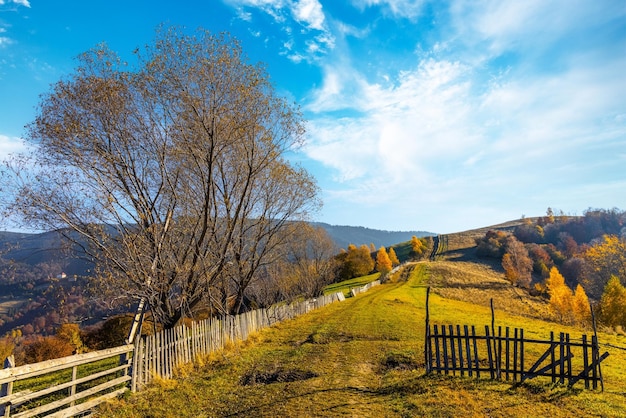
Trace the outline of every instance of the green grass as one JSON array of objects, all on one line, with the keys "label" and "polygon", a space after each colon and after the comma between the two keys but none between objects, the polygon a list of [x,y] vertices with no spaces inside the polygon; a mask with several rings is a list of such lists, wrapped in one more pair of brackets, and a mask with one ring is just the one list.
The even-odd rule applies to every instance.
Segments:
[{"label": "green grass", "polygon": [[[424,374],[423,352],[426,284],[435,270],[443,274],[437,263],[417,263],[407,282],[383,284],[357,296],[262,331],[249,341],[213,355],[201,368],[172,381],[162,381],[137,394],[104,406],[99,414],[108,417],[324,417],[346,416],[365,417],[466,416],[517,417],[626,416],[626,351],[607,347],[611,355],[603,364],[605,392],[583,390],[580,383],[572,389],[553,384],[541,377],[516,388],[509,382]],[[430,304],[431,322],[483,325],[491,323],[490,307],[452,299],[431,292]],[[523,327],[529,335],[545,338],[550,331],[564,331],[560,325],[496,310],[497,325]],[[626,346],[624,338],[601,334],[600,342]],[[574,334],[583,330],[570,329]]]},{"label": "green grass", "polygon": [[343,292],[345,297],[350,297],[350,288],[360,287],[379,279],[381,273],[375,273],[369,275],[356,278],[329,285],[324,290],[325,295],[339,292]]}]

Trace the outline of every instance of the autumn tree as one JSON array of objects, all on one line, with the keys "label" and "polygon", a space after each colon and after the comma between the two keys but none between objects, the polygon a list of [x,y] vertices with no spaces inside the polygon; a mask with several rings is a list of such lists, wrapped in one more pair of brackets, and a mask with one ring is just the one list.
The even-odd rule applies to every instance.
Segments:
[{"label": "autumn tree", "polygon": [[578,323],[583,324],[589,324],[591,321],[591,312],[590,303],[587,295],[582,285],[578,284],[575,290],[572,303],[572,312]]},{"label": "autumn tree", "polygon": [[512,235],[507,238],[505,245],[506,249],[502,259],[502,265],[505,271],[505,276],[512,284],[523,287],[529,287],[532,279],[531,274],[533,265],[532,261],[529,257],[528,252],[525,246]]},{"label": "autumn tree", "polygon": [[5,359],[12,355],[15,348],[15,339],[9,336],[0,337],[0,364],[3,364]]},{"label": "autumn tree", "polygon": [[392,266],[397,266],[401,263],[400,262],[393,247],[390,247],[388,254],[390,260],[392,264]]},{"label": "autumn tree", "polygon": [[341,265],[339,276],[344,279],[348,279],[363,276],[369,274],[374,269],[375,263],[371,255],[369,247],[366,245],[362,245],[358,248],[353,244],[349,244],[347,251],[339,256],[339,261]]},{"label": "autumn tree", "polygon": [[424,252],[425,252],[427,248],[423,240],[419,239],[415,236],[412,236],[411,241],[411,252],[414,258],[420,258],[424,256]]},{"label": "autumn tree", "polygon": [[572,307],[574,299],[571,289],[566,285],[565,280],[556,267],[552,267],[550,270],[550,274],[546,281],[546,287],[550,298],[549,302],[552,310],[559,318],[561,322],[566,323],[570,322],[572,318]]},{"label": "autumn tree", "polygon": [[56,331],[56,337],[63,341],[67,342],[74,347],[74,354],[79,354],[84,352],[88,349],[84,345],[80,334],[80,330],[78,324],[72,324],[66,323],[60,325]]},{"label": "autumn tree", "polygon": [[83,250],[85,256],[96,262],[102,298],[124,302],[144,300],[162,326],[171,327],[184,317],[216,304],[225,314],[242,310],[246,287],[252,284],[260,268],[291,244],[285,231],[293,220],[303,220],[318,207],[317,188],[313,178],[301,168],[290,164],[284,155],[303,141],[304,126],[300,110],[276,93],[262,64],[250,64],[237,41],[226,34],[216,35],[200,30],[191,37],[175,27],[158,30],[154,45],[137,52],[132,65],[125,62],[103,44],[79,56],[77,71],[55,84],[42,98],[35,121],[28,127],[27,139],[33,146],[33,153],[16,158],[10,163],[13,203],[9,209],[20,214],[24,224],[36,229],[59,230]]},{"label": "autumn tree", "polygon": [[291,300],[297,297],[303,297],[308,298],[318,296],[323,293],[324,287],[334,281],[337,262],[335,258],[336,249],[333,240],[323,228],[313,226],[307,223],[299,223],[293,225],[295,229],[294,234],[296,238],[284,257],[268,266],[264,273],[264,277],[250,289],[248,297],[252,300],[258,301],[260,305],[264,306],[284,300]]},{"label": "autumn tree", "polygon": [[599,305],[599,319],[604,325],[611,326],[619,326],[626,327],[626,289],[620,282],[619,278],[615,276],[611,276],[606,285],[601,297]]},{"label": "autumn tree", "polygon": [[626,240],[615,235],[604,235],[601,240],[587,249],[584,255],[586,270],[585,284],[593,297],[599,298],[610,278],[614,276],[618,278],[622,283],[626,282]]},{"label": "autumn tree", "polygon": [[382,276],[384,276],[392,270],[392,263],[390,258],[384,246],[381,246],[377,252],[376,261],[376,270],[381,273]]}]

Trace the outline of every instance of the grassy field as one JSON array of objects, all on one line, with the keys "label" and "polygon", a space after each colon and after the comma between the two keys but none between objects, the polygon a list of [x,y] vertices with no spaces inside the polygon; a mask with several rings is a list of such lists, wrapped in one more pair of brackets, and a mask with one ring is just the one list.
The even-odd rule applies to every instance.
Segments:
[{"label": "grassy field", "polygon": [[107,405],[99,411],[102,417],[382,417],[519,417],[626,416],[626,351],[615,347],[626,346],[624,337],[600,333],[601,349],[611,354],[602,364],[605,384],[605,392],[586,390],[579,384],[571,389],[551,383],[545,379],[531,380],[516,388],[511,383],[461,377],[425,375],[423,350],[426,284],[432,285],[430,304],[431,323],[487,325],[492,319],[487,300],[494,298],[497,325],[523,327],[529,336],[545,339],[551,332],[571,332],[573,336],[590,331],[564,327],[541,319],[546,305],[539,300],[526,299],[501,282],[497,271],[486,266],[443,261],[408,265],[412,270],[407,281],[383,284],[359,295],[263,331],[241,344],[232,346],[201,361],[195,369],[183,368],[177,380],[162,380],[144,391]]}]

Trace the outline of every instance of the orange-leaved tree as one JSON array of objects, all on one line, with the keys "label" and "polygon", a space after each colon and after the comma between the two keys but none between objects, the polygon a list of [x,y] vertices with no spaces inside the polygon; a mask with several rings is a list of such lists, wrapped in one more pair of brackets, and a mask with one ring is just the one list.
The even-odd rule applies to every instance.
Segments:
[{"label": "orange-leaved tree", "polygon": [[376,262],[376,270],[381,273],[382,276],[384,276],[392,270],[392,263],[390,258],[384,246],[381,246],[377,253]]},{"label": "orange-leaved tree", "polygon": [[626,289],[621,283],[617,276],[611,276],[605,288],[601,298],[599,306],[600,314],[599,313],[600,320],[604,325],[611,326],[626,326]]},{"label": "orange-leaved tree", "polygon": [[587,267],[587,276],[585,283],[590,294],[595,298],[599,298],[608,282],[611,277],[615,276],[622,281],[626,281],[626,240],[615,235],[604,235],[602,241],[588,248],[584,255],[585,263]]},{"label": "orange-leaved tree", "polygon": [[578,323],[585,325],[590,323],[591,319],[591,310],[590,305],[587,294],[582,286],[578,284],[575,290],[572,302],[572,312],[576,319]]},{"label": "orange-leaved tree", "polygon": [[400,262],[397,256],[393,247],[390,247],[388,254],[392,264],[392,266],[396,266],[400,264]]},{"label": "orange-leaved tree", "polygon": [[562,323],[568,323],[572,321],[572,316],[573,294],[570,288],[565,284],[565,280],[556,267],[552,267],[549,276],[546,280],[546,286],[550,299],[550,306],[553,311],[559,318]]},{"label": "orange-leaved tree", "polygon": [[416,237],[417,236],[412,236],[411,241],[411,251],[413,256],[417,258],[421,258],[426,250],[426,246],[424,242]]}]

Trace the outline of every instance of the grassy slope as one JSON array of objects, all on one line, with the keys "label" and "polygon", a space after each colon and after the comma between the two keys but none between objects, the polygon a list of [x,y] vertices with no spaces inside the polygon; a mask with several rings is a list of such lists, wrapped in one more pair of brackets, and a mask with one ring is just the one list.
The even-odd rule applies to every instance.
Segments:
[{"label": "grassy slope", "polygon": [[[500,308],[511,296],[502,296],[511,290],[501,283],[498,272],[486,266],[477,266],[466,261],[413,264],[409,282],[385,284],[358,296],[263,331],[250,341],[213,356],[198,371],[185,373],[176,381],[165,381],[104,409],[101,415],[115,417],[214,417],[269,417],[348,416],[371,417],[436,416],[478,416],[507,417],[544,416],[559,417],[582,416],[626,416],[626,351],[607,347],[610,356],[603,364],[605,393],[581,390],[581,383],[572,389],[552,385],[546,380],[538,379],[513,389],[511,383],[456,377],[424,376],[423,355],[425,283],[431,281],[435,288],[431,297],[431,322],[485,325],[490,323],[491,313],[486,301],[495,295],[497,325],[524,327],[528,335],[546,339],[550,331],[583,332],[530,317],[514,315],[515,307]],[[626,346],[623,337],[600,335],[600,342]],[[541,301],[527,301],[520,304],[541,307]],[[529,308],[524,312],[534,317],[542,316]],[[272,383],[258,383],[268,378]]]}]

